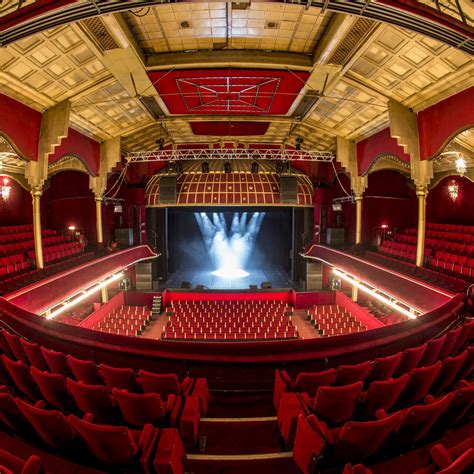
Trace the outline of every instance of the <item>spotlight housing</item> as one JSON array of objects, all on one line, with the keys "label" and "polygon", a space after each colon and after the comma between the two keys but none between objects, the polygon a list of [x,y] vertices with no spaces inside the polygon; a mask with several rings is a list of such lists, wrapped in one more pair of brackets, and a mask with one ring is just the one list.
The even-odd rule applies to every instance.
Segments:
[{"label": "spotlight housing", "polygon": [[210,170],[209,163],[205,161],[201,164],[202,173],[204,174],[208,174]]},{"label": "spotlight housing", "polygon": [[251,165],[251,173],[254,174],[258,174],[259,172],[259,163],[257,161],[253,161]]},{"label": "spotlight housing", "polygon": [[230,161],[226,161],[224,164],[224,171],[227,175],[228,174],[232,173],[232,165]]},{"label": "spotlight housing", "polygon": [[303,144],[304,140],[304,138],[302,137],[296,137],[295,142],[295,149],[297,150],[301,150],[301,145]]}]

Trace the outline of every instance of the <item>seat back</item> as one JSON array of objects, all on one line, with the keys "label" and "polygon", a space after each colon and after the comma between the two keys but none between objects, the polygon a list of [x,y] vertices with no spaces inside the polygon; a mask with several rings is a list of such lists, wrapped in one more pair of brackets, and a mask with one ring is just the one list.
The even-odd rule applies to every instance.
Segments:
[{"label": "seat back", "polygon": [[38,369],[43,371],[48,370],[48,367],[42,353],[39,345],[35,343],[30,342],[22,338],[20,340],[27,358],[32,366],[36,367]]},{"label": "seat back", "polygon": [[23,413],[19,410],[15,402],[15,398],[9,393],[0,393],[0,422],[9,428],[15,431],[22,432],[31,432],[31,425],[28,420],[24,417]]},{"label": "seat back", "polygon": [[5,336],[6,332],[3,328],[0,328],[0,354],[4,354],[8,356],[13,356],[9,345],[7,340]]},{"label": "seat back", "polygon": [[157,473],[170,474],[184,474],[185,470],[186,454],[179,434],[176,429],[169,428],[165,428],[161,430],[158,444],[153,461],[154,468]]},{"label": "seat back", "polygon": [[373,364],[372,369],[370,373],[369,380],[372,381],[384,380],[388,379],[392,377],[400,362],[402,358],[402,351],[390,356],[376,358]]},{"label": "seat back", "polygon": [[441,361],[439,361],[430,366],[413,369],[410,373],[409,378],[403,391],[400,397],[400,404],[405,405],[410,405],[422,399],[428,392],[441,369]]},{"label": "seat back", "polygon": [[35,455],[30,456],[27,460],[18,457],[0,448],[0,465],[1,467],[0,472],[4,473],[10,472],[14,474],[38,474],[43,472],[41,459]]},{"label": "seat back", "polygon": [[320,387],[317,392],[314,400],[313,409],[317,415],[326,421],[334,423],[338,423],[351,418],[354,412],[356,403],[364,385],[361,381],[356,383],[338,387]]},{"label": "seat back", "polygon": [[454,392],[454,396],[449,406],[446,410],[444,415],[441,417],[440,422],[445,426],[450,426],[455,424],[464,418],[474,404],[474,381],[473,383],[458,389]]},{"label": "seat back", "polygon": [[47,410],[36,407],[29,404],[18,398],[15,401],[18,407],[34,428],[38,435],[43,441],[52,446],[59,449],[73,447],[76,437],[75,433],[71,428],[66,417],[60,411],[51,409]]},{"label": "seat back", "polygon": [[364,382],[370,371],[372,363],[368,360],[362,363],[354,365],[340,365],[336,372],[336,385],[347,385],[358,382]]},{"label": "seat back", "polygon": [[427,347],[419,365],[422,366],[428,366],[433,364],[437,361],[440,351],[444,344],[446,339],[446,333],[440,337],[431,340],[427,342]]},{"label": "seat back", "polygon": [[276,369],[275,376],[273,398],[273,402],[275,410],[278,410],[280,399],[283,393],[291,389],[291,381],[286,371]]},{"label": "seat back", "polygon": [[30,369],[31,376],[38,386],[42,396],[47,402],[61,410],[66,412],[75,410],[75,406],[68,392],[64,378],[60,375],[42,371],[33,366]]},{"label": "seat back", "polygon": [[85,414],[90,413],[100,421],[106,421],[115,420],[117,417],[117,411],[113,404],[112,400],[105,386],[99,385],[93,385],[77,382],[68,378],[67,381],[67,386],[80,410]]},{"label": "seat back", "polygon": [[319,433],[313,429],[309,421],[313,418],[317,418],[313,415],[309,415],[308,420],[302,413],[298,417],[294,444],[293,449],[293,459],[300,470],[305,474],[312,474],[315,470],[318,458],[324,453],[325,447],[325,441]]},{"label": "seat back", "polygon": [[396,372],[397,375],[402,375],[405,373],[409,373],[410,371],[418,366],[427,348],[427,344],[426,343],[419,346],[407,349],[403,351],[402,355],[402,359],[400,363]]},{"label": "seat back", "polygon": [[145,393],[159,393],[162,399],[167,399],[168,395],[173,394],[179,394],[179,382],[176,374],[157,374],[141,370],[139,372],[139,377]]},{"label": "seat back", "polygon": [[408,445],[420,440],[429,430],[450,404],[454,394],[450,393],[431,404],[427,405],[420,405],[414,406],[402,411],[403,415],[402,421],[397,431],[397,435],[399,442]]},{"label": "seat back", "polygon": [[127,390],[131,392],[135,391],[137,387],[137,383],[135,373],[131,368],[118,368],[109,366],[105,364],[99,364],[99,372],[107,387],[110,392],[114,388]]},{"label": "seat back", "polygon": [[311,397],[314,397],[319,387],[324,386],[331,386],[335,382],[336,376],[336,370],[332,368],[325,371],[315,372],[302,372],[298,374],[296,378],[295,385],[297,391],[309,393],[307,394]]},{"label": "seat back", "polygon": [[453,351],[455,352],[462,348],[463,345],[471,339],[474,338],[474,319],[465,322],[462,326],[462,328],[458,338],[453,347]]},{"label": "seat back", "polygon": [[69,366],[76,380],[76,381],[94,385],[102,383],[98,373],[96,364],[92,361],[78,359],[68,354],[66,357]]},{"label": "seat back", "polygon": [[41,351],[50,371],[57,374],[61,375],[66,378],[71,376],[71,372],[67,363],[66,355],[64,353],[55,351],[41,346]]},{"label": "seat back", "polygon": [[31,377],[28,366],[24,363],[20,361],[13,361],[4,355],[2,355],[2,360],[7,370],[14,382],[17,388],[26,395],[34,402],[37,398],[37,389]]},{"label": "seat back", "polygon": [[456,343],[460,335],[462,330],[462,326],[457,327],[457,328],[446,333],[446,339],[444,344],[440,351],[439,356],[440,359],[443,359],[451,354]]},{"label": "seat back", "polygon": [[68,419],[71,425],[88,447],[91,452],[99,459],[105,462],[113,464],[132,464],[138,451],[137,446],[128,428],[119,426],[114,426],[96,425],[80,419],[73,415],[69,415]]},{"label": "seat back", "polygon": [[442,366],[440,371],[433,385],[432,391],[436,393],[442,391],[450,386],[456,378],[459,371],[467,357],[468,351],[466,350],[457,356],[451,357],[446,357],[442,362]]},{"label": "seat back", "polygon": [[113,394],[122,414],[124,420],[133,425],[138,426],[143,426],[147,423],[150,423],[156,426],[163,418],[165,414],[165,410],[160,395],[151,393],[141,394],[131,393],[125,390],[113,389]]},{"label": "seat back", "polygon": [[403,417],[402,412],[397,412],[381,420],[364,422],[359,422],[351,421],[344,424],[335,443],[335,454],[338,460],[350,461],[367,459],[379,452],[384,445],[400,424]]},{"label": "seat back", "polygon": [[365,415],[369,416],[373,416],[378,409],[388,410],[394,406],[397,401],[400,394],[404,388],[408,380],[409,376],[407,373],[398,378],[372,382],[367,392],[362,410]]},{"label": "seat back", "polygon": [[8,344],[10,348],[12,354],[18,361],[27,362],[28,360],[26,356],[25,352],[21,343],[21,338],[18,336],[5,331],[4,333],[4,337]]}]

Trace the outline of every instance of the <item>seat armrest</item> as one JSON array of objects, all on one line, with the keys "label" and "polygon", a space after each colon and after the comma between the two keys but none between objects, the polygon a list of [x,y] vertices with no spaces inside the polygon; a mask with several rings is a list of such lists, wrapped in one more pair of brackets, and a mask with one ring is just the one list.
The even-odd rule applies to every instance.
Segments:
[{"label": "seat armrest", "polygon": [[150,424],[148,423],[146,424],[145,424],[141,432],[138,443],[138,447],[140,452],[145,452],[150,442],[151,442],[155,439],[156,441],[157,433],[158,429],[154,427]]},{"label": "seat armrest", "polygon": [[205,416],[207,412],[209,403],[211,398],[209,392],[206,378],[197,378],[191,391],[190,395],[199,397],[200,404],[201,416]]},{"label": "seat armrest", "polygon": [[436,465],[440,468],[444,470],[452,464],[452,460],[448,452],[445,447],[441,444],[437,444],[431,448],[430,452],[432,459]]},{"label": "seat armrest", "polygon": [[376,409],[375,415],[377,420],[381,420],[386,418],[389,416],[385,410],[383,409],[378,409],[377,411]]},{"label": "seat armrest", "polygon": [[[181,416],[183,405],[183,397],[179,396],[177,396],[174,401],[173,406],[170,406],[170,411],[168,412],[170,417],[170,426],[175,428],[178,424],[179,417]],[[168,410],[168,405],[167,408]]]},{"label": "seat armrest", "polygon": [[437,400],[431,395],[426,395],[424,398],[424,403],[428,405],[429,405],[435,402]]},{"label": "seat armrest", "polygon": [[92,423],[94,422],[94,416],[92,414],[88,413],[87,413],[83,416],[83,420],[87,422]]},{"label": "seat armrest", "polygon": [[194,379],[189,377],[185,377],[180,385],[181,393],[184,396],[188,396],[190,393],[193,387],[193,383]]},{"label": "seat armrest", "polygon": [[36,408],[45,409],[46,405],[46,404],[44,400],[40,400],[36,401],[34,405]]},{"label": "seat armrest", "polygon": [[141,432],[140,437],[138,443],[138,447],[140,458],[140,464],[144,473],[151,473],[151,465],[153,456],[156,450],[157,445],[160,432],[160,429],[154,427],[150,424],[145,424]]}]

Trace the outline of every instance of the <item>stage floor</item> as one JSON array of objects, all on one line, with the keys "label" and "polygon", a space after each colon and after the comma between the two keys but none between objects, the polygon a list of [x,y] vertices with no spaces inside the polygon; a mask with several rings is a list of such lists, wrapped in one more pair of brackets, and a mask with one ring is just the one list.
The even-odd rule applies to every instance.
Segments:
[{"label": "stage floor", "polygon": [[262,282],[266,281],[270,281],[273,288],[293,288],[298,289],[295,283],[291,281],[289,275],[280,268],[268,267],[268,268],[248,270],[249,275],[245,277],[228,279],[219,277],[212,275],[210,271],[190,270],[183,269],[178,271],[171,275],[166,282],[160,284],[160,289],[171,288],[180,288],[181,282],[186,281],[190,282],[194,289],[198,284],[203,285],[207,289],[224,289],[228,290],[233,289],[249,289],[249,285],[257,285],[259,289]]}]

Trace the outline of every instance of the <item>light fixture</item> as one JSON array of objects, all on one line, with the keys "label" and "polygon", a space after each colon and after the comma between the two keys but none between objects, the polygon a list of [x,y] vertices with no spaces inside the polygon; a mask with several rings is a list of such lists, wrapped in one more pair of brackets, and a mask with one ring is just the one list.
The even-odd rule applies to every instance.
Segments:
[{"label": "light fixture", "polygon": [[6,201],[8,200],[11,193],[11,187],[9,184],[9,179],[7,178],[3,178],[3,183],[0,190],[0,193],[3,200]]},{"label": "light fixture", "polygon": [[466,161],[462,155],[460,154],[458,158],[455,163],[456,167],[456,170],[461,176],[465,174],[467,170],[467,166]]},{"label": "light fixture", "polygon": [[457,200],[459,193],[459,187],[457,183],[453,180],[448,186],[448,191],[449,195],[453,202],[454,202]]},{"label": "light fixture", "polygon": [[68,230],[73,231],[75,230],[75,226],[71,225],[72,226],[68,226]]},{"label": "light fixture", "polygon": [[232,173],[232,165],[230,161],[226,161],[224,164],[224,170],[226,174],[228,174]]},{"label": "light fixture", "polygon": [[204,161],[201,165],[203,175],[209,173],[210,167],[208,162]]},{"label": "light fixture", "polygon": [[254,174],[258,174],[259,172],[259,163],[257,161],[253,161],[251,165],[251,173]]},{"label": "light fixture", "polygon": [[86,300],[89,296],[101,289],[107,286],[111,283],[120,279],[124,277],[124,272],[120,271],[119,273],[113,274],[107,278],[101,281],[96,283],[88,288],[82,291],[67,301],[63,303],[59,308],[49,313],[50,314],[46,313],[46,319],[52,319],[67,310],[76,305],[82,301]]},{"label": "light fixture", "polygon": [[381,227],[383,229],[387,229],[388,227],[388,225],[386,224],[382,224]]},{"label": "light fixture", "polygon": [[411,319],[415,319],[418,315],[411,311],[420,312],[413,308],[412,311],[408,310],[406,307],[402,306],[395,300],[389,298],[378,292],[377,290],[366,285],[345,273],[333,267],[333,273],[337,276],[366,293],[373,297],[379,301],[404,315]]}]

